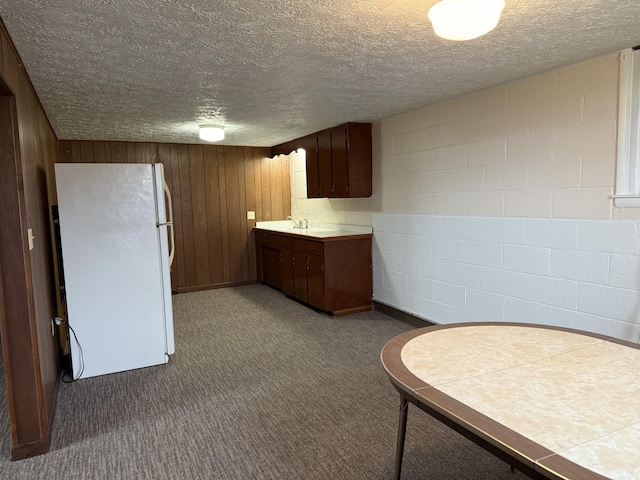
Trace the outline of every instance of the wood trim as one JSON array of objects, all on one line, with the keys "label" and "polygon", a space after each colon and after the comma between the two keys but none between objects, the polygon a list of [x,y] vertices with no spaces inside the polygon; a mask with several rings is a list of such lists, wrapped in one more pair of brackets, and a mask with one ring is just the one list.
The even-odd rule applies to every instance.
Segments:
[{"label": "wood trim", "polygon": [[2,332],[3,354],[7,387],[7,394],[12,437],[11,459],[19,459],[42,453],[49,449],[49,421],[47,407],[44,403],[44,396],[40,365],[30,257],[26,237],[27,225],[22,166],[20,157],[15,96],[2,95],[0,99],[0,138],[5,138],[0,144],[0,170],[4,173],[0,177],[0,261],[4,281],[0,282],[2,289],[0,311],[0,328]]},{"label": "wood trim", "polygon": [[21,460],[48,453],[50,448],[50,442],[49,437],[45,439],[40,439],[32,442],[22,443],[17,445],[13,445],[11,451],[11,460]]},{"label": "wood trim", "polygon": [[[54,417],[59,380],[59,341],[51,335],[51,320],[60,309],[57,302],[53,244],[54,238],[49,206],[55,195],[52,167],[58,152],[57,138],[4,24],[0,18],[0,95],[4,95],[3,118],[10,112],[10,122],[6,122],[0,137],[3,151],[0,169],[3,173],[0,206],[4,253],[10,252],[11,260],[1,259],[5,281],[1,287],[3,299],[0,308],[0,321],[2,330],[8,400],[12,437],[12,459],[18,459],[39,454],[48,449]],[[27,228],[33,229],[34,249],[28,250]],[[12,133],[5,134],[10,123]]]},{"label": "wood trim", "polygon": [[435,324],[427,320],[425,320],[385,304],[375,301],[374,302],[374,310],[377,311],[416,328],[421,328],[429,326]]},{"label": "wood trim", "polygon": [[355,307],[346,309],[338,310],[331,311],[331,314],[336,317],[346,316],[373,310],[373,304],[370,305],[357,307]]},{"label": "wood trim", "polygon": [[536,470],[535,466],[529,461],[520,457],[513,457],[503,450],[491,437],[484,435],[482,431],[470,430],[457,423],[455,417],[450,415],[428,403],[422,402],[406,392],[399,389],[394,385],[399,392],[405,399],[445,425],[451,428],[466,438],[527,476],[533,480],[549,480],[549,477],[544,475]]},{"label": "wood trim", "polygon": [[177,289],[177,294],[209,290],[223,288],[244,286],[256,284],[256,281],[241,281],[243,282],[227,283],[222,283],[206,285],[200,285],[188,287],[182,287]]}]

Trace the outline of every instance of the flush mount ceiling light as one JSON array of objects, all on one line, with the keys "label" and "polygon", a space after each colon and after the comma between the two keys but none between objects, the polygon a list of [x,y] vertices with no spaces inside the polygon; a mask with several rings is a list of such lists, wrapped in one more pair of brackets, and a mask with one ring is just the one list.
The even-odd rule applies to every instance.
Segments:
[{"label": "flush mount ceiling light", "polygon": [[224,128],[217,125],[208,124],[204,124],[199,126],[199,138],[206,141],[211,142],[216,142],[225,139]]},{"label": "flush mount ceiling light", "polygon": [[432,22],[435,33],[440,37],[450,40],[463,41],[479,37],[494,29],[498,23],[502,11],[505,5],[505,0],[441,0],[428,11],[428,18]]}]

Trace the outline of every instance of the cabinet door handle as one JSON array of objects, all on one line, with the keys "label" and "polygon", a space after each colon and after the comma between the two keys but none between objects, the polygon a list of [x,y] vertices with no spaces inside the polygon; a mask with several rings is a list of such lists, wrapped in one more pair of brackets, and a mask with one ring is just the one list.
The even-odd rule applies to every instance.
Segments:
[{"label": "cabinet door handle", "polygon": [[309,261],[307,258],[306,265],[306,269],[309,270]]}]

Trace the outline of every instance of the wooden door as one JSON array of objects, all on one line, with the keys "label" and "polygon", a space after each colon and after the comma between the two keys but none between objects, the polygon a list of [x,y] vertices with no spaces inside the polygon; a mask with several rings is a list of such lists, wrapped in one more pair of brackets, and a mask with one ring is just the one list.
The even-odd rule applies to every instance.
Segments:
[{"label": "wooden door", "polygon": [[319,178],[319,196],[324,197],[332,197],[332,169],[331,165],[332,161],[331,152],[331,136],[330,131],[324,131],[319,134],[317,138],[318,146]]},{"label": "wooden door", "polygon": [[323,310],[326,310],[325,306],[324,289],[324,258],[316,255],[307,255],[307,263],[308,299],[308,303]]},{"label": "wooden door", "polygon": [[312,135],[305,139],[306,165],[307,187],[307,198],[316,198],[321,197],[320,193],[319,170],[318,136]]},{"label": "wooden door", "polygon": [[288,249],[283,249],[280,251],[281,271],[281,288],[284,293],[291,296],[295,296],[294,285],[294,277],[293,254],[292,250]]},{"label": "wooden door", "polygon": [[370,123],[349,123],[347,127],[347,139],[346,146],[347,150],[348,166],[347,176],[348,182],[348,197],[352,198],[357,197],[368,197],[372,195],[372,136]]},{"label": "wooden door", "polygon": [[340,126],[331,130],[331,155],[332,177],[332,197],[345,198],[349,196],[348,187],[347,143],[347,126]]},{"label": "wooden door", "polygon": [[294,286],[294,297],[308,304],[307,269],[307,263],[306,254],[301,252],[296,251],[293,255]]},{"label": "wooden door", "polygon": [[262,255],[264,263],[264,282],[276,288],[281,288],[281,272],[280,251],[269,247],[263,247],[263,253]]}]

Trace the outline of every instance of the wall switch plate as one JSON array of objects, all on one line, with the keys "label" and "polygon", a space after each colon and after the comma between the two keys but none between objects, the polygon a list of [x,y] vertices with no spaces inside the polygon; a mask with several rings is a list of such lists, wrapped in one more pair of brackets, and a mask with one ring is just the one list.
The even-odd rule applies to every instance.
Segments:
[{"label": "wall switch plate", "polygon": [[247,211],[247,218],[248,220],[252,220],[255,219],[255,211]]},{"label": "wall switch plate", "polygon": [[32,230],[30,227],[28,230],[28,243],[30,252],[32,249],[33,251],[34,246],[34,242],[33,241],[35,237],[34,238]]}]

